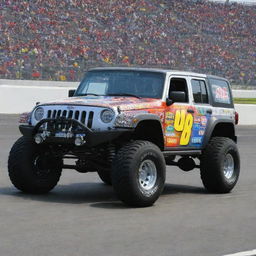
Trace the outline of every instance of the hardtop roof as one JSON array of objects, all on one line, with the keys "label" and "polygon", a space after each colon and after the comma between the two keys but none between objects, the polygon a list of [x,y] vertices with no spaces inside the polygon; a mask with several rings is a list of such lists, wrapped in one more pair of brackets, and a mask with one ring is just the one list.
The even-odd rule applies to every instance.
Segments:
[{"label": "hardtop roof", "polygon": [[89,69],[89,71],[106,70],[120,70],[141,71],[154,72],[158,72],[165,73],[169,75],[186,76],[200,77],[207,78],[205,77],[212,78],[218,78],[223,80],[227,80],[225,78],[217,76],[204,74],[195,72],[185,71],[173,70],[169,69],[155,68],[150,68],[132,67],[96,67],[98,68],[93,68]]}]

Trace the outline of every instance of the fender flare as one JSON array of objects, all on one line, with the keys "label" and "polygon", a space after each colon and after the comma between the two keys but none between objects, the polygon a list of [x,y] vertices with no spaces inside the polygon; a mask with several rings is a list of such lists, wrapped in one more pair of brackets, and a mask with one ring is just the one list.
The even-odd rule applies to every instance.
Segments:
[{"label": "fender flare", "polygon": [[[211,118],[208,122],[206,130],[204,139],[203,140],[202,148],[204,149],[208,143],[216,126],[221,123],[228,124],[232,124],[234,126],[234,121],[233,120],[223,119],[217,119]],[[236,135],[234,139],[236,140]],[[234,127],[234,131],[235,131],[235,127]],[[235,136],[235,133],[234,134]]]},{"label": "fender flare", "polygon": [[[160,128],[162,133],[160,134],[155,134],[160,137],[159,138],[161,141],[162,142],[158,145],[161,145],[160,148],[164,148],[165,140],[164,135],[164,131],[162,123],[163,123],[161,119],[158,115],[152,114],[148,113],[150,114],[142,114],[135,116],[136,122],[133,128],[134,128],[135,131],[138,126],[144,122],[153,122],[158,125],[159,125]],[[161,131],[157,132],[160,133],[160,132]]]}]

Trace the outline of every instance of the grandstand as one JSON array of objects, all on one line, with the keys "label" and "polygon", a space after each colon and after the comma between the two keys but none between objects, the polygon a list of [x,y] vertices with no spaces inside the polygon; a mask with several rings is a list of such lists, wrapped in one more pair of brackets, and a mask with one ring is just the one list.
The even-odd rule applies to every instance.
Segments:
[{"label": "grandstand", "polygon": [[210,1],[220,3],[227,3],[225,4],[234,3],[245,4],[250,5],[254,5],[256,4],[256,0],[207,0]]},{"label": "grandstand", "polygon": [[167,68],[193,71],[224,76],[231,80],[233,84],[256,85],[256,5],[251,6],[234,3],[225,4],[208,1],[198,0],[189,1],[185,0],[142,0],[138,1],[130,0],[65,0],[61,1],[55,0],[33,0],[2,0],[0,4],[0,29],[1,33],[0,42],[0,79],[30,79],[72,81],[79,81],[86,70],[93,66],[118,65],[141,66],[155,66]]}]

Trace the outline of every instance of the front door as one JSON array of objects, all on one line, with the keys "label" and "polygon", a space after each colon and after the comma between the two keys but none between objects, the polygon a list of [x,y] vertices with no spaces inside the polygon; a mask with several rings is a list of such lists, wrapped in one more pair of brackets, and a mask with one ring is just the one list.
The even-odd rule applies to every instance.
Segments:
[{"label": "front door", "polygon": [[193,107],[191,99],[191,93],[187,85],[189,81],[187,77],[172,77],[170,80],[170,86],[169,91],[181,91],[185,93],[185,98],[183,102],[176,102],[166,108],[164,127],[165,143],[165,147],[169,148],[174,147],[180,147],[189,148],[193,147],[191,144],[192,128],[193,128],[195,108]]}]

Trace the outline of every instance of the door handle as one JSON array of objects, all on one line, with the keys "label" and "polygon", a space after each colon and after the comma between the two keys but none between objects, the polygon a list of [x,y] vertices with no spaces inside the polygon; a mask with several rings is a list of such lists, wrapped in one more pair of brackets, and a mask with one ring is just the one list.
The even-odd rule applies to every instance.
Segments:
[{"label": "door handle", "polygon": [[207,109],[206,113],[211,114],[212,114],[212,109]]},{"label": "door handle", "polygon": [[194,110],[192,109],[187,109],[187,113],[194,113]]}]

